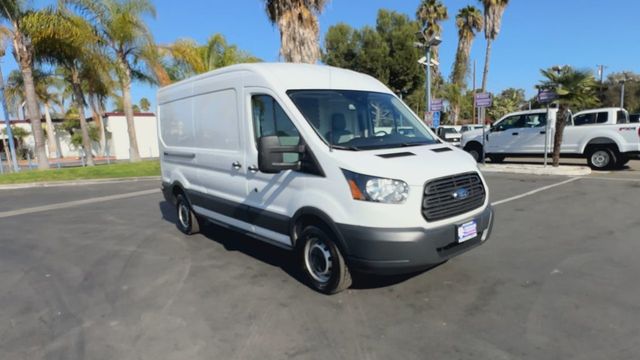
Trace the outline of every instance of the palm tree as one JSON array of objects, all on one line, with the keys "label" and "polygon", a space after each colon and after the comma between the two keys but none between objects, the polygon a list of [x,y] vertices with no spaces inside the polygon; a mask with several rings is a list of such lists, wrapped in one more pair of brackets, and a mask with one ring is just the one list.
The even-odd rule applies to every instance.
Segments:
[{"label": "palm tree", "polygon": [[108,49],[115,65],[120,87],[123,97],[124,111],[127,123],[130,147],[130,161],[135,162],[140,161],[134,122],[134,113],[131,95],[131,85],[133,80],[141,76],[143,72],[135,65],[149,53],[149,47],[155,47],[152,36],[143,19],[144,15],[155,17],[155,8],[150,0],[61,0],[62,2],[75,6],[80,12],[88,15],[102,40]]},{"label": "palm tree", "polygon": [[[458,45],[455,60],[451,77],[451,81],[460,89],[466,89],[466,80],[469,70],[469,62],[471,46],[477,32],[482,31],[483,25],[482,15],[479,9],[472,6],[468,6],[461,9],[456,17],[456,25],[458,29]],[[453,115],[453,122],[457,125],[459,110],[459,106],[454,106]]]},{"label": "palm tree", "polygon": [[150,110],[151,104],[149,100],[145,97],[144,97],[140,99],[139,106],[141,110],[146,112]]},{"label": "palm tree", "polygon": [[[39,102],[43,105],[46,124],[46,133],[49,157],[56,157],[57,151],[55,136],[55,130],[52,121],[51,112],[52,104],[58,101],[55,95],[49,91],[50,87],[55,86],[59,79],[55,76],[44,72],[38,68],[34,68],[33,75],[36,92]],[[25,102],[24,94],[25,94],[24,80],[21,71],[14,70],[9,73],[6,89],[6,93],[11,103],[17,104],[21,104]]]},{"label": "palm tree", "polygon": [[[7,136],[2,138],[2,143],[8,164],[9,162],[14,164],[13,170],[17,171],[17,162],[15,150],[15,146],[13,143],[13,135],[11,129],[9,115],[9,110],[7,102],[6,92],[2,70],[0,67],[0,102],[4,112],[3,114],[5,118],[5,128]],[[6,53],[6,42],[11,39],[11,33],[7,28],[0,26],[0,59],[4,57]],[[7,138],[8,140],[9,146],[7,146]],[[0,159],[0,167],[2,165]]]},{"label": "palm tree", "polygon": [[508,4],[509,0],[478,0],[484,5],[484,25],[485,37],[487,41],[486,48],[485,60],[482,83],[482,92],[486,91],[486,87],[488,74],[492,42],[496,39],[500,31],[502,18],[505,10]]},{"label": "palm tree", "polygon": [[168,57],[171,61],[165,69],[172,81],[181,80],[194,75],[204,73],[222,67],[239,63],[246,63],[259,62],[261,60],[244,51],[241,50],[235,45],[228,44],[223,35],[219,34],[213,34],[204,45],[200,45],[190,39],[181,39],[171,44],[159,47],[160,52]]},{"label": "palm tree", "polygon": [[319,26],[317,15],[321,13],[327,1],[325,0],[265,0],[266,12],[271,23],[279,27],[281,41],[280,54],[286,62],[292,62],[315,63],[320,59],[319,36]]},{"label": "palm tree", "polygon": [[[440,37],[442,33],[442,28],[440,23],[448,19],[448,11],[445,5],[439,0],[422,0],[416,12],[416,19],[420,22],[422,27],[426,27],[426,36],[429,38],[436,36]],[[431,49],[434,60],[438,61],[439,59],[438,46]],[[438,73],[438,67],[434,65],[434,73]]]},{"label": "palm tree", "polygon": [[31,122],[35,144],[35,153],[39,169],[48,169],[49,167],[45,147],[44,134],[41,124],[41,115],[33,77],[35,55],[31,40],[23,30],[23,25],[28,18],[38,14],[38,11],[34,11],[26,7],[26,2],[21,0],[2,0],[0,3],[0,18],[6,21],[10,25],[3,30],[11,34],[13,49],[13,53],[24,79],[24,84],[26,104],[29,118]]},{"label": "palm tree", "polygon": [[25,28],[30,37],[32,44],[38,56],[38,61],[57,65],[61,68],[64,78],[71,86],[73,93],[73,98],[79,117],[83,148],[88,166],[94,166],[89,129],[84,110],[86,104],[81,73],[88,77],[97,72],[97,64],[101,62],[102,55],[96,46],[100,41],[90,24],[81,17],[62,11],[42,10],[38,15],[25,24]]},{"label": "palm tree", "polygon": [[580,109],[591,107],[598,104],[597,91],[597,82],[591,71],[587,70],[576,70],[569,66],[564,66],[541,70],[542,75],[547,78],[540,83],[539,88],[552,89],[557,93],[559,105],[555,129],[553,153],[553,167],[559,166],[560,155],[564,129],[568,118],[570,117],[569,108]]}]

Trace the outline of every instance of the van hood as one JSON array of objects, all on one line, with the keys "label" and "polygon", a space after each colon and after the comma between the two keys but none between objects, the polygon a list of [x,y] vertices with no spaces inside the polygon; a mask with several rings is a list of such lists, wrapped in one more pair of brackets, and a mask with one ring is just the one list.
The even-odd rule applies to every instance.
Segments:
[{"label": "van hood", "polygon": [[363,151],[334,150],[331,155],[342,169],[366,175],[402,180],[413,186],[423,186],[426,181],[436,178],[474,171],[478,171],[477,163],[469,154],[452,146],[441,144],[388,149],[369,150]]}]

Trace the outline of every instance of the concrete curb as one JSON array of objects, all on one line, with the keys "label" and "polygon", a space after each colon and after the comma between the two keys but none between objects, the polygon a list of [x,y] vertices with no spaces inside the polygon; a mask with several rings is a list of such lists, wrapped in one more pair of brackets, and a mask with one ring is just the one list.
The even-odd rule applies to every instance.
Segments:
[{"label": "concrete curb", "polygon": [[0,190],[26,189],[29,188],[52,187],[75,186],[85,185],[108,184],[127,182],[161,180],[161,176],[148,176],[146,177],[113,178],[101,179],[75,180],[65,181],[43,182],[26,183],[14,184],[0,185]]},{"label": "concrete curb", "polygon": [[590,175],[592,171],[589,167],[583,166],[564,166],[554,167],[549,165],[546,168],[542,165],[514,164],[479,164],[479,169],[483,172],[506,173],[540,175],[572,176],[579,176]]}]

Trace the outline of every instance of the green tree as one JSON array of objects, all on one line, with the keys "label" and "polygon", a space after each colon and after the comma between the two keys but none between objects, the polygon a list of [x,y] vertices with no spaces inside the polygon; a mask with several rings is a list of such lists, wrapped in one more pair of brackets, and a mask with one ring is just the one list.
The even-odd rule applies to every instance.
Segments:
[{"label": "green tree", "polygon": [[60,66],[65,79],[71,86],[73,93],[73,100],[78,113],[83,147],[87,160],[87,166],[95,166],[92,152],[92,148],[87,121],[84,110],[86,103],[81,75],[90,76],[98,70],[104,56],[96,45],[101,40],[95,33],[93,28],[84,18],[62,11],[47,10],[40,12],[38,16],[33,18],[25,27],[32,40],[32,44],[38,55],[38,60],[44,62]]},{"label": "green tree", "polygon": [[210,37],[205,44],[201,45],[191,39],[181,39],[171,44],[159,47],[160,53],[169,58],[168,65],[163,69],[168,75],[171,82],[181,80],[196,75],[234,64],[260,62],[260,59],[244,51],[239,49],[236,45],[228,44],[223,35],[218,33]]},{"label": "green tree", "polygon": [[499,95],[494,97],[492,106],[487,109],[487,114],[490,119],[497,120],[509,113],[514,112],[519,110],[525,101],[525,90],[523,89],[508,88],[502,91]]},{"label": "green tree", "polygon": [[140,99],[139,106],[141,110],[145,112],[149,111],[149,110],[151,106],[150,101],[145,97],[144,97]]},{"label": "green tree", "polygon": [[[26,159],[28,151],[24,146],[24,142],[25,138],[32,134],[28,131],[21,127],[11,126],[11,131],[13,136],[16,140],[16,158]],[[5,127],[2,131],[3,135],[7,136],[7,130]]]},{"label": "green tree", "polygon": [[378,79],[404,98],[409,105],[418,111],[420,106],[424,107],[424,82],[425,74],[417,62],[421,55],[419,50],[413,46],[415,34],[419,29],[418,23],[409,19],[406,15],[391,11],[382,9],[378,13],[375,29],[366,25],[361,29],[354,29],[345,24],[338,24],[329,28],[325,37],[325,49],[323,55],[323,60],[326,64],[350,69],[368,74]]},{"label": "green tree", "polygon": [[[43,133],[47,139],[47,143],[49,151],[49,156],[52,157],[57,153],[54,131],[51,114],[51,104],[58,101],[57,97],[53,93],[49,91],[49,88],[57,84],[59,80],[55,75],[49,74],[44,72],[38,68],[34,68],[33,77],[37,95],[39,102],[43,105],[46,124],[46,129],[51,129],[51,131],[47,131]],[[8,98],[7,102],[13,104],[16,109],[20,107],[19,105],[26,101],[24,97],[25,92],[24,81],[22,74],[19,70],[14,70],[9,73],[5,90]]]},{"label": "green tree", "polygon": [[502,17],[509,2],[509,0],[479,0],[482,4],[484,8],[484,28],[485,38],[487,42],[486,45],[485,61],[481,88],[483,92],[485,92],[487,83],[492,44],[499,34],[501,27]]},{"label": "green tree", "polygon": [[559,109],[556,118],[556,122],[554,138],[553,157],[553,167],[559,166],[560,155],[564,129],[570,114],[568,110],[572,108],[576,110],[582,109],[598,105],[597,90],[597,83],[591,71],[585,70],[576,70],[568,66],[540,70],[545,79],[540,83],[539,88],[552,89],[558,94]]},{"label": "green tree", "polygon": [[603,90],[600,96],[600,100],[603,106],[612,107],[620,107],[621,88],[622,86],[621,81],[624,81],[625,86],[624,101],[624,106],[629,112],[634,113],[640,112],[640,74],[629,71],[623,71],[609,74],[603,85]]},{"label": "green tree", "polygon": [[130,149],[130,162],[136,162],[141,160],[139,153],[134,123],[134,113],[131,95],[131,86],[134,79],[139,78],[149,78],[135,65],[144,60],[149,48],[155,46],[152,36],[143,19],[146,15],[155,17],[155,8],[150,0],[60,0],[76,7],[81,13],[86,14],[91,21],[99,36],[108,49],[108,54],[112,57],[123,98],[125,116],[127,121]]},{"label": "green tree", "polygon": [[39,170],[49,168],[45,147],[44,135],[42,131],[40,109],[33,76],[35,55],[31,40],[24,31],[23,25],[30,17],[38,15],[38,11],[29,8],[26,1],[18,0],[3,0],[0,3],[0,19],[7,23],[8,27],[2,26],[2,32],[10,34],[13,46],[13,54],[21,72],[24,80],[25,97],[28,116],[31,122],[35,144],[35,153]]},{"label": "green tree", "polygon": [[[458,43],[455,60],[451,77],[451,82],[456,85],[459,89],[466,89],[466,81],[469,71],[469,62],[472,43],[475,37],[477,32],[481,31],[483,27],[483,21],[481,11],[472,6],[468,6],[461,9],[456,17],[456,25],[458,29]],[[454,124],[457,124],[459,110],[459,106],[453,106],[452,116]]]},{"label": "green tree", "polygon": [[361,41],[362,41],[360,32],[356,30],[346,23],[338,23],[327,30],[324,39],[324,49],[322,59],[325,63],[342,68],[354,69],[357,65]]},{"label": "green tree", "polygon": [[281,42],[280,53],[286,62],[293,62],[314,63],[318,61],[320,57],[319,40],[319,25],[317,17],[322,11],[326,3],[326,0],[265,0],[265,4],[267,15],[271,23],[278,26],[280,33]]}]

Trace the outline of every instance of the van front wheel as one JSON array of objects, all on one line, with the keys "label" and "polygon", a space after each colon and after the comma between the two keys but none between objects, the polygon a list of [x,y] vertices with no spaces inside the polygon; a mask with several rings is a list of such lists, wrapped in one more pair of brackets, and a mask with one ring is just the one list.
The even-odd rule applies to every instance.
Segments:
[{"label": "van front wheel", "polygon": [[318,291],[327,294],[334,294],[342,291],[349,287],[352,282],[350,273],[345,261],[339,249],[328,233],[322,229],[315,226],[311,225],[304,228],[300,236],[303,243],[301,247],[302,257],[302,268],[311,286]]},{"label": "van front wheel", "polygon": [[199,232],[199,223],[197,215],[193,211],[189,203],[182,194],[178,194],[176,198],[176,207],[177,215],[176,224],[178,229],[185,234],[190,235],[195,234]]}]

